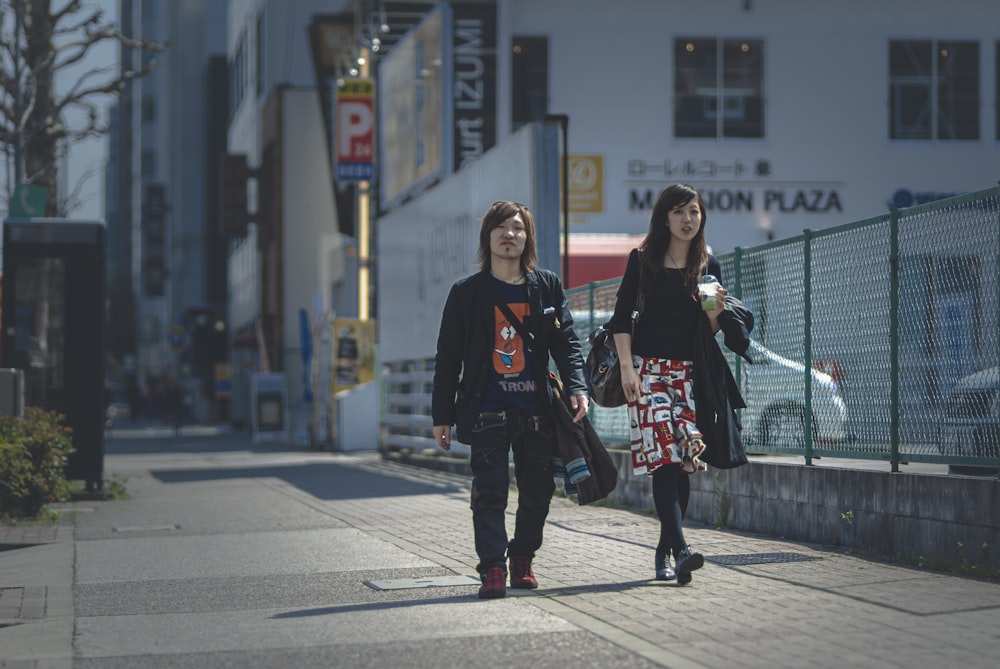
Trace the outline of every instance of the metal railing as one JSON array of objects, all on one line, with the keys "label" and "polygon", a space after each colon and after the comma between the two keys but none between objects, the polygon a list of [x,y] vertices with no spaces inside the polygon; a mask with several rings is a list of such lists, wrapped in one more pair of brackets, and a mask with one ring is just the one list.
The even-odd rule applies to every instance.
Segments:
[{"label": "metal railing", "polygon": [[[894,472],[904,462],[926,462],[975,467],[1000,467],[1000,255],[1000,187],[910,208],[892,210],[886,215],[719,255],[725,286],[754,310],[754,366],[726,351],[749,407],[740,411],[747,450],[756,454],[802,454],[808,464],[817,456],[889,460]],[[607,321],[614,306],[619,278],[566,291],[581,339],[593,328]],[[625,409],[594,408],[590,419],[606,443],[628,443]]]}]

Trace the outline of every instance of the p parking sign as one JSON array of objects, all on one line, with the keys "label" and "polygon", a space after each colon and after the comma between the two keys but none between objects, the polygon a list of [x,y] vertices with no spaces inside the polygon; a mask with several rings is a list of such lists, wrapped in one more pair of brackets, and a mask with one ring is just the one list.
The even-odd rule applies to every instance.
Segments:
[{"label": "p parking sign", "polygon": [[374,82],[370,79],[345,79],[338,83],[335,113],[334,129],[336,153],[336,180],[341,181],[352,181],[371,180],[374,176],[374,154],[375,150],[374,133],[375,122],[374,109]]}]

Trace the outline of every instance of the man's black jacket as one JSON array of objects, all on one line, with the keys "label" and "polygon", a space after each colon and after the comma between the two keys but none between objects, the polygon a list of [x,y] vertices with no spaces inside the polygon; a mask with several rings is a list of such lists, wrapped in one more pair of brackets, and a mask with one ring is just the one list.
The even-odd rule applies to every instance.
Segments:
[{"label": "man's black jacket", "polygon": [[[479,412],[489,364],[495,342],[494,300],[489,271],[482,271],[457,282],[452,288],[444,307],[437,345],[432,401],[432,425],[457,425],[457,440],[468,444],[472,425]],[[543,409],[552,420],[551,397],[547,377],[550,354],[569,395],[587,394],[580,343],[573,327],[573,321],[558,276],[549,270],[536,269],[526,274],[530,313],[523,326],[534,335],[529,343],[534,376]]]}]

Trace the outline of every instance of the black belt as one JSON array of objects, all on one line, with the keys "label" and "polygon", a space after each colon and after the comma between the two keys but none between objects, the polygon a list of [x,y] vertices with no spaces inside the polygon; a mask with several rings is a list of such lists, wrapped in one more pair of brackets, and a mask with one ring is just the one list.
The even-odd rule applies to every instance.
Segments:
[{"label": "black belt", "polygon": [[536,432],[541,430],[544,426],[548,424],[548,418],[541,414],[526,415],[511,411],[502,411],[498,412],[480,412],[477,417],[477,420],[482,421],[485,427],[489,427],[504,426],[514,424],[520,421],[524,422],[526,428]]}]

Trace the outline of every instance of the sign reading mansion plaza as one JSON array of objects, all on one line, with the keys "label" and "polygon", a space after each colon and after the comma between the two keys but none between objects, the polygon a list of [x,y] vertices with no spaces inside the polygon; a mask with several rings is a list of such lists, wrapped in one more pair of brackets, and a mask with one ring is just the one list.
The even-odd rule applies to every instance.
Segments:
[{"label": "sign reading mansion plaza", "polygon": [[[699,182],[699,190],[709,210],[724,212],[743,212],[766,211],[823,213],[830,211],[843,212],[839,188],[844,184],[837,182],[817,182],[813,183],[768,181],[763,178],[771,175],[771,163],[765,159],[758,159],[748,166],[739,160],[725,164],[705,160],[665,161],[661,164],[653,164],[640,160],[629,160],[629,176],[637,180],[629,186],[628,207],[630,211],[651,209],[661,186],[642,186],[643,182],[653,174],[657,183],[680,181],[687,183]],[[716,186],[708,179],[731,178]],[[742,183],[736,180],[747,175],[753,179]]]}]

